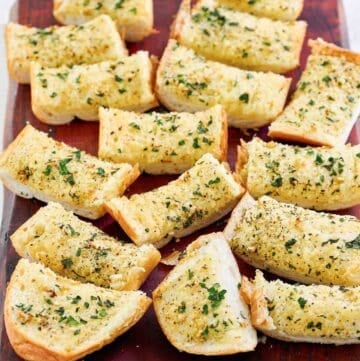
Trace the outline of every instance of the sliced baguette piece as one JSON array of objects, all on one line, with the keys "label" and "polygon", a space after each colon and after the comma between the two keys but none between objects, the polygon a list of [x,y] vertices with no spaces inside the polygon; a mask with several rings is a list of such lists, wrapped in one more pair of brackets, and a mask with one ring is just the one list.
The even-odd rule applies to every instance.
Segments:
[{"label": "sliced baguette piece", "polygon": [[21,259],[14,270],[6,292],[4,311],[5,325],[9,340],[16,353],[21,357],[30,361],[40,361],[45,360],[68,361],[78,360],[110,343],[137,323],[144,314],[151,303],[150,299],[141,291],[118,291],[106,289],[89,284],[83,284],[59,276],[44,266]]},{"label": "sliced baguette piece", "polygon": [[141,114],[113,109],[100,108],[99,113],[100,126],[98,155],[102,159],[114,162],[139,164],[141,170],[151,174],[179,174],[190,168],[203,154],[210,153],[220,161],[226,161],[227,153],[227,121],[226,114],[222,106],[218,105],[205,111],[194,113],[159,113]]},{"label": "sliced baguette piece", "polygon": [[345,144],[353,127],[357,120],[360,113],[360,53],[354,53],[325,42],[321,39],[308,41],[313,52],[308,59],[306,69],[302,75],[291,101],[284,111],[272,124],[269,130],[269,136],[276,139],[280,139],[315,145],[337,146]]},{"label": "sliced baguette piece", "polygon": [[178,13],[172,27],[171,37],[175,39],[182,45],[190,48],[209,59],[245,69],[268,72],[285,73],[298,67],[300,63],[300,55],[307,27],[307,23],[303,21],[293,22],[287,22],[277,21],[266,18],[259,18],[247,13],[237,12],[224,7],[216,7],[212,0],[200,0],[192,10],[191,7],[191,0],[183,0]]},{"label": "sliced baguette piece", "polygon": [[62,204],[66,209],[71,210],[80,215],[92,219],[97,219],[105,214],[104,203],[107,200],[124,193],[127,187],[135,181],[140,173],[138,167],[127,164],[115,164],[103,161],[82,151],[48,137],[46,133],[37,130],[28,124],[0,156],[0,178],[6,187],[18,195],[25,198],[36,198],[44,202],[56,201]]},{"label": "sliced baguette piece", "polygon": [[163,55],[158,69],[155,90],[159,99],[164,106],[173,111],[183,111],[194,112],[206,109],[217,104],[223,105],[228,117],[228,125],[240,128],[255,128],[268,124],[280,114],[284,107],[291,81],[292,80],[277,74],[253,72],[243,70],[213,61],[207,60],[192,50],[180,45],[174,40],[170,40]]},{"label": "sliced baguette piece", "polygon": [[44,123],[57,125],[69,123],[76,117],[89,121],[98,120],[98,110],[100,106],[115,107],[127,110],[142,112],[159,105],[153,92],[153,84],[155,72],[155,65],[147,52],[140,51],[131,56],[123,58],[117,62],[106,62],[90,65],[80,65],[69,68],[65,66],[57,68],[45,68],[37,63],[31,63],[31,103],[34,114]]},{"label": "sliced baguette piece", "polygon": [[360,222],[357,218],[350,216],[343,216],[317,212],[301,208],[291,204],[281,203],[267,196],[263,196],[256,201],[247,193],[241,200],[233,212],[224,232],[226,238],[229,242],[234,253],[248,263],[258,268],[264,269],[283,277],[304,283],[315,283],[346,286],[360,286],[360,260],[359,256],[360,238]]},{"label": "sliced baguette piece", "polygon": [[230,212],[237,203],[244,191],[234,178],[226,163],[220,163],[210,154],[205,154],[196,162],[194,166],[184,173],[177,179],[154,190],[145,193],[133,195],[129,198],[125,197],[117,197],[106,202],[106,207],[109,213],[113,216],[128,235],[137,245],[152,243],[158,248],[165,246],[173,237],[183,237],[214,222]]},{"label": "sliced baguette piece", "polygon": [[124,33],[125,40],[130,41],[140,41],[154,32],[153,27],[153,0],[128,0],[124,1],[114,0],[86,0],[74,0],[70,1],[66,0],[54,0],[54,4],[53,15],[60,23],[68,25],[72,24],[79,25],[84,23],[102,14],[108,14],[116,24],[120,33]]},{"label": "sliced baguette piece", "polygon": [[6,38],[7,56],[8,69],[12,78],[20,83],[30,83],[30,64],[33,60],[45,67],[58,67],[63,65],[72,66],[75,64],[92,64],[104,61],[117,61],[128,54],[126,47],[118,32],[115,24],[108,15],[102,15],[80,26],[68,26],[64,27],[54,26],[42,29],[13,23],[7,25],[5,34]]},{"label": "sliced baguette piece", "polygon": [[259,1],[255,0],[251,1],[247,0],[213,0],[216,6],[220,6],[229,8],[238,11],[249,13],[256,16],[263,17],[267,17],[276,20],[289,21],[293,21],[297,19],[300,15],[303,9],[304,4],[304,0],[263,0]]},{"label": "sliced baguette piece", "polygon": [[236,261],[222,233],[212,233],[199,238],[188,246],[184,256],[178,264],[166,277],[153,293],[153,302],[157,318],[163,331],[171,344],[179,350],[193,354],[210,355],[225,355],[254,350],[257,343],[256,332],[251,325],[248,308],[240,296],[238,288],[241,283],[241,278]]},{"label": "sliced baguette piece", "polygon": [[335,148],[319,147],[302,147],[271,142],[265,143],[257,137],[247,143],[243,142],[238,149],[237,172],[249,192],[255,199],[267,194],[281,202],[292,203],[305,208],[312,208],[318,210],[337,210],[351,207],[360,203],[360,146],[343,145]]},{"label": "sliced baguette piece", "polygon": [[40,210],[11,235],[11,241],[17,253],[22,257],[28,258],[44,265],[61,276],[84,282],[91,283],[101,287],[111,288],[117,290],[137,290],[160,261],[161,255],[153,245],[145,245],[138,247],[132,244],[120,242],[89,223],[82,221],[71,212],[64,209],[60,204],[51,202]]},{"label": "sliced baguette piece", "polygon": [[265,334],[274,338],[286,341],[328,344],[355,344],[360,343],[359,335],[360,321],[360,287],[347,288],[340,286],[310,285],[291,285],[278,280],[269,282],[265,280],[261,271],[257,270],[255,279],[252,283],[244,276],[241,285],[241,293],[245,301],[250,305],[252,325]]}]

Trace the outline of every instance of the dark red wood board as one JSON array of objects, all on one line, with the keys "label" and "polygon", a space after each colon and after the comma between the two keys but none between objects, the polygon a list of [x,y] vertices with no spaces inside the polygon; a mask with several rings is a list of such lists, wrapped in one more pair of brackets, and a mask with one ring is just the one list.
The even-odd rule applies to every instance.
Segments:
[{"label": "dark red wood board", "polygon": [[[87,357],[86,360],[100,361],[178,361],[205,360],[210,358],[180,353],[167,341],[158,324],[151,307],[142,320],[133,328],[110,345]],[[30,87],[26,85],[18,85],[11,80],[8,97],[7,112],[5,123],[5,145],[12,141],[28,121],[37,128],[47,132],[55,138],[96,155],[98,139],[98,123],[75,121],[68,125],[53,127],[40,123],[31,112],[30,95]],[[43,204],[36,200],[26,200],[5,191],[4,210],[0,239],[0,361],[14,361],[19,359],[10,346],[3,323],[3,304],[6,285],[17,262],[18,258],[10,242],[9,235],[39,209]],[[360,346],[341,346],[287,343],[268,338],[266,344],[260,343],[254,352],[223,357],[212,357],[211,360],[278,361],[360,361]],[[326,40],[347,47],[346,30],[341,4],[336,0],[305,0],[305,8],[301,18],[309,23],[307,38],[321,37]],[[158,33],[151,36],[141,43],[129,44],[130,51],[134,52],[140,49],[145,49],[160,57],[168,39],[169,27],[181,0],[154,0],[155,24]],[[13,20],[25,24],[42,27],[57,23],[52,16],[52,0],[19,0],[13,12]],[[126,194],[146,191],[166,183],[175,177],[142,175]],[[161,251],[164,256],[174,249],[183,250],[188,243],[201,234],[224,229],[225,219],[184,239],[178,243],[172,242]],[[171,268],[160,264],[141,288],[150,296],[152,291],[161,281]],[[105,231],[122,239],[128,239],[122,230],[108,215],[94,223]],[[233,167],[236,156],[236,148],[240,138],[249,139],[246,135],[235,129],[229,129],[229,163]],[[305,43],[301,58],[301,67],[288,75],[293,77],[292,90],[304,67],[309,50]],[[354,144],[359,143],[360,137],[359,121],[351,133],[350,141]],[[239,261],[241,272],[250,276],[254,273],[251,267]],[[360,216],[360,207],[355,207],[345,212]],[[266,140],[266,129],[261,129],[259,135]]]}]

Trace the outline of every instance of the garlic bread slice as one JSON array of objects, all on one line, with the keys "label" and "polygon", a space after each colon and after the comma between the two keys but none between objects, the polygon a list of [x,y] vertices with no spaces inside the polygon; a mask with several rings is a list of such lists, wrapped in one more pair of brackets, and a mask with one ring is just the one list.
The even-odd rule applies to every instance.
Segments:
[{"label": "garlic bread slice", "polygon": [[89,223],[82,221],[71,212],[64,209],[60,204],[52,202],[42,208],[11,235],[12,244],[19,255],[40,263],[62,276],[82,282],[95,284],[97,286],[119,290],[135,290],[139,288],[159,262],[161,257],[159,252],[151,245],[145,245],[138,247],[129,243],[120,242]]},{"label": "garlic bread slice", "polygon": [[203,154],[210,153],[220,161],[225,161],[227,154],[227,124],[226,113],[219,104],[205,111],[194,113],[157,113],[141,114],[114,109],[100,108],[99,113],[100,126],[98,155],[102,159],[114,162],[138,164],[141,170],[151,174],[179,174],[190,168]]},{"label": "garlic bread slice", "polygon": [[30,83],[30,63],[34,61],[45,67],[58,67],[63,65],[72,66],[76,64],[93,64],[104,61],[117,61],[128,54],[126,47],[118,32],[115,24],[108,15],[102,15],[80,26],[53,26],[43,29],[12,23],[7,24],[5,35],[6,39],[8,69],[12,78],[20,83]]},{"label": "garlic bread slice", "polygon": [[115,107],[126,110],[142,112],[158,105],[153,90],[154,65],[147,52],[141,50],[135,54],[115,62],[105,62],[89,65],[79,65],[69,68],[65,66],[57,68],[45,68],[36,62],[31,64],[31,103],[34,114],[44,123],[57,125],[71,122],[75,117],[90,121],[98,120],[98,110],[100,106]]},{"label": "garlic bread slice", "polygon": [[278,116],[284,108],[291,80],[278,74],[247,71],[216,62],[208,60],[198,54],[192,50],[181,45],[174,40],[170,40],[161,59],[157,74],[155,91],[161,103],[172,111],[185,112],[194,112],[203,110],[220,103],[227,113],[229,126],[241,128],[255,128],[268,124]]},{"label": "garlic bread slice", "polygon": [[62,204],[65,208],[73,211],[79,215],[93,219],[99,218],[105,214],[104,201],[124,193],[127,187],[135,181],[140,174],[138,167],[127,164],[115,164],[103,161],[82,151],[48,137],[46,133],[37,130],[28,124],[0,156],[0,178],[6,187],[18,195],[25,198],[36,198],[44,202],[54,201]]},{"label": "garlic bread slice", "polygon": [[128,198],[124,196],[111,199],[106,204],[107,210],[120,225],[132,240],[138,245],[152,243],[158,248],[162,247],[175,237],[183,237],[216,221],[232,210],[244,192],[243,188],[235,180],[226,163],[221,164],[210,154],[205,154],[196,162],[194,166],[184,173],[177,179],[163,186],[148,192],[140,194],[135,194]]},{"label": "garlic bread slice", "polygon": [[238,150],[237,173],[245,184],[249,193],[255,198],[267,195],[286,203],[292,203],[305,208],[312,208],[318,210],[335,210],[348,208],[360,204],[360,146],[343,145],[335,148],[319,147],[302,147],[272,142],[266,143],[257,137],[247,143],[243,142]]},{"label": "garlic bread slice", "polygon": [[272,198],[265,196],[255,200],[247,193],[234,210],[224,232],[234,253],[253,266],[269,271],[283,277],[304,283],[315,283],[345,286],[360,286],[360,260],[359,256],[360,240],[360,222],[357,218],[350,216],[321,213],[301,208],[291,204],[281,203]]},{"label": "garlic bread slice", "polygon": [[80,25],[102,14],[108,14],[116,24],[120,33],[124,33],[125,40],[130,41],[140,41],[147,36],[154,32],[153,27],[153,0],[95,0],[54,0],[53,16],[61,23],[67,25],[71,24]]},{"label": "garlic bread slice", "polygon": [[307,27],[307,23],[303,21],[291,22],[276,21],[266,18],[260,18],[247,13],[241,13],[225,7],[218,7],[212,1],[204,0],[197,2],[196,6],[191,9],[191,0],[183,0],[178,13],[172,27],[171,37],[175,39],[182,45],[190,48],[209,59],[244,69],[267,72],[284,73],[294,69],[300,65],[300,55]]},{"label": "garlic bread slice", "polygon": [[214,0],[216,6],[220,6],[229,8],[238,11],[249,13],[256,16],[261,17],[267,17],[275,20],[290,21],[296,20],[300,15],[303,9],[304,4],[304,0],[235,0]]},{"label": "garlic bread slice", "polygon": [[200,237],[186,248],[185,255],[177,265],[166,277],[153,293],[153,302],[157,318],[163,331],[170,342],[179,350],[193,354],[210,355],[225,355],[251,351],[255,348],[257,341],[256,333],[250,322],[248,308],[240,296],[238,289],[241,283],[241,278],[236,261],[222,233],[214,233]]},{"label": "garlic bread slice", "polygon": [[359,334],[360,322],[360,287],[351,287],[316,285],[290,285],[279,280],[268,282],[263,276],[262,271],[256,271],[256,278],[251,283],[246,277],[242,277],[241,292],[244,299],[250,306],[252,323],[258,330],[271,337],[286,341],[318,343],[323,344],[360,344]]},{"label": "garlic bread slice", "polygon": [[269,129],[269,136],[276,139],[280,139],[315,145],[338,146],[346,143],[350,133],[360,114],[360,53],[355,53],[325,42],[321,39],[308,41],[313,53],[308,58],[307,67],[301,77],[291,101],[284,111],[272,124]]},{"label": "garlic bread slice", "polygon": [[50,360],[65,361],[72,361],[80,359],[110,343],[137,323],[144,314],[151,303],[150,299],[141,291],[118,291],[106,289],[89,284],[82,284],[57,275],[49,269],[41,265],[21,259],[14,270],[6,292],[4,310],[5,326],[10,343],[17,354],[24,359],[34,361]]}]

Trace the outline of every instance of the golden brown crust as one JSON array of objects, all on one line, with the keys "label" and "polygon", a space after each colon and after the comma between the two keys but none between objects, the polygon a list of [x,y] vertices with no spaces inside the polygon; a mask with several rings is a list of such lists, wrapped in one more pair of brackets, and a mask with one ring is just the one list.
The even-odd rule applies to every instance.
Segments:
[{"label": "golden brown crust", "polygon": [[133,242],[138,245],[141,245],[142,243],[136,230],[130,223],[125,215],[126,211],[123,214],[123,211],[117,207],[117,206],[114,202],[114,200],[109,200],[104,205],[107,212],[118,222],[121,227]]},{"label": "golden brown crust", "polygon": [[[240,175],[241,172],[245,164],[248,162],[249,156],[247,148],[247,145],[245,141],[241,140],[240,144],[237,148],[237,159],[235,167],[235,172]],[[244,184],[245,186],[246,182],[246,179],[241,179],[243,185]]]},{"label": "golden brown crust", "polygon": [[315,132],[311,133],[304,133],[306,132],[300,134],[298,129],[294,129],[294,133],[291,132],[291,127],[286,127],[277,125],[276,128],[269,127],[268,136],[272,138],[287,141],[305,144],[316,146],[328,146],[333,147],[339,144],[339,139],[326,134],[319,133]]},{"label": "golden brown crust", "polygon": [[186,22],[190,16],[191,10],[191,0],[183,0],[180,4],[178,11],[172,24],[170,28],[170,39],[173,39],[178,40],[182,32],[183,27],[184,27]]},{"label": "golden brown crust", "polygon": [[267,302],[261,289],[255,288],[253,284],[249,281],[247,277],[243,276],[241,284],[240,293],[246,303],[250,306],[251,312],[251,320],[253,325],[262,329],[266,329],[270,330],[275,329],[273,321],[269,314],[267,306]]},{"label": "golden brown crust", "polygon": [[[15,80],[17,82],[21,84],[25,84],[29,83],[30,80],[29,75],[26,74],[26,70],[22,73],[16,71],[14,66],[15,64],[11,60],[9,56],[7,56],[7,67],[11,78]],[[12,23],[8,23],[5,28],[5,42],[6,46],[7,54],[9,54],[10,48],[12,45],[10,40],[12,37],[13,28],[13,24]]]},{"label": "golden brown crust", "polygon": [[349,62],[351,62],[357,65],[360,65],[360,53],[356,53],[346,49],[339,47],[334,44],[326,42],[323,39],[319,38],[315,40],[310,39],[308,43],[312,51],[312,54],[317,55],[324,55],[338,57],[342,58]]},{"label": "golden brown crust", "polygon": [[227,116],[226,112],[224,108],[222,108],[222,124],[221,135],[220,140],[221,138],[220,149],[220,154],[219,161],[224,162],[226,162],[228,153],[228,127]]}]

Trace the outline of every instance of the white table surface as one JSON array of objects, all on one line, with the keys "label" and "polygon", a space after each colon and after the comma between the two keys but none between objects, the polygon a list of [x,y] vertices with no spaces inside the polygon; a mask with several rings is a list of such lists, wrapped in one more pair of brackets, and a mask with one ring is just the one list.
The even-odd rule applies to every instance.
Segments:
[{"label": "white table surface", "polygon": [[[3,146],[3,135],[7,96],[8,80],[5,57],[5,49],[3,31],[4,33],[4,26],[8,21],[11,7],[15,0],[1,0],[0,23],[0,150]],[[360,52],[360,26],[359,22],[360,6],[360,0],[343,0],[350,44],[350,48],[356,51]],[[3,204],[3,192],[0,185],[0,219],[2,218]],[[327,0],[318,0],[322,2]]]}]

